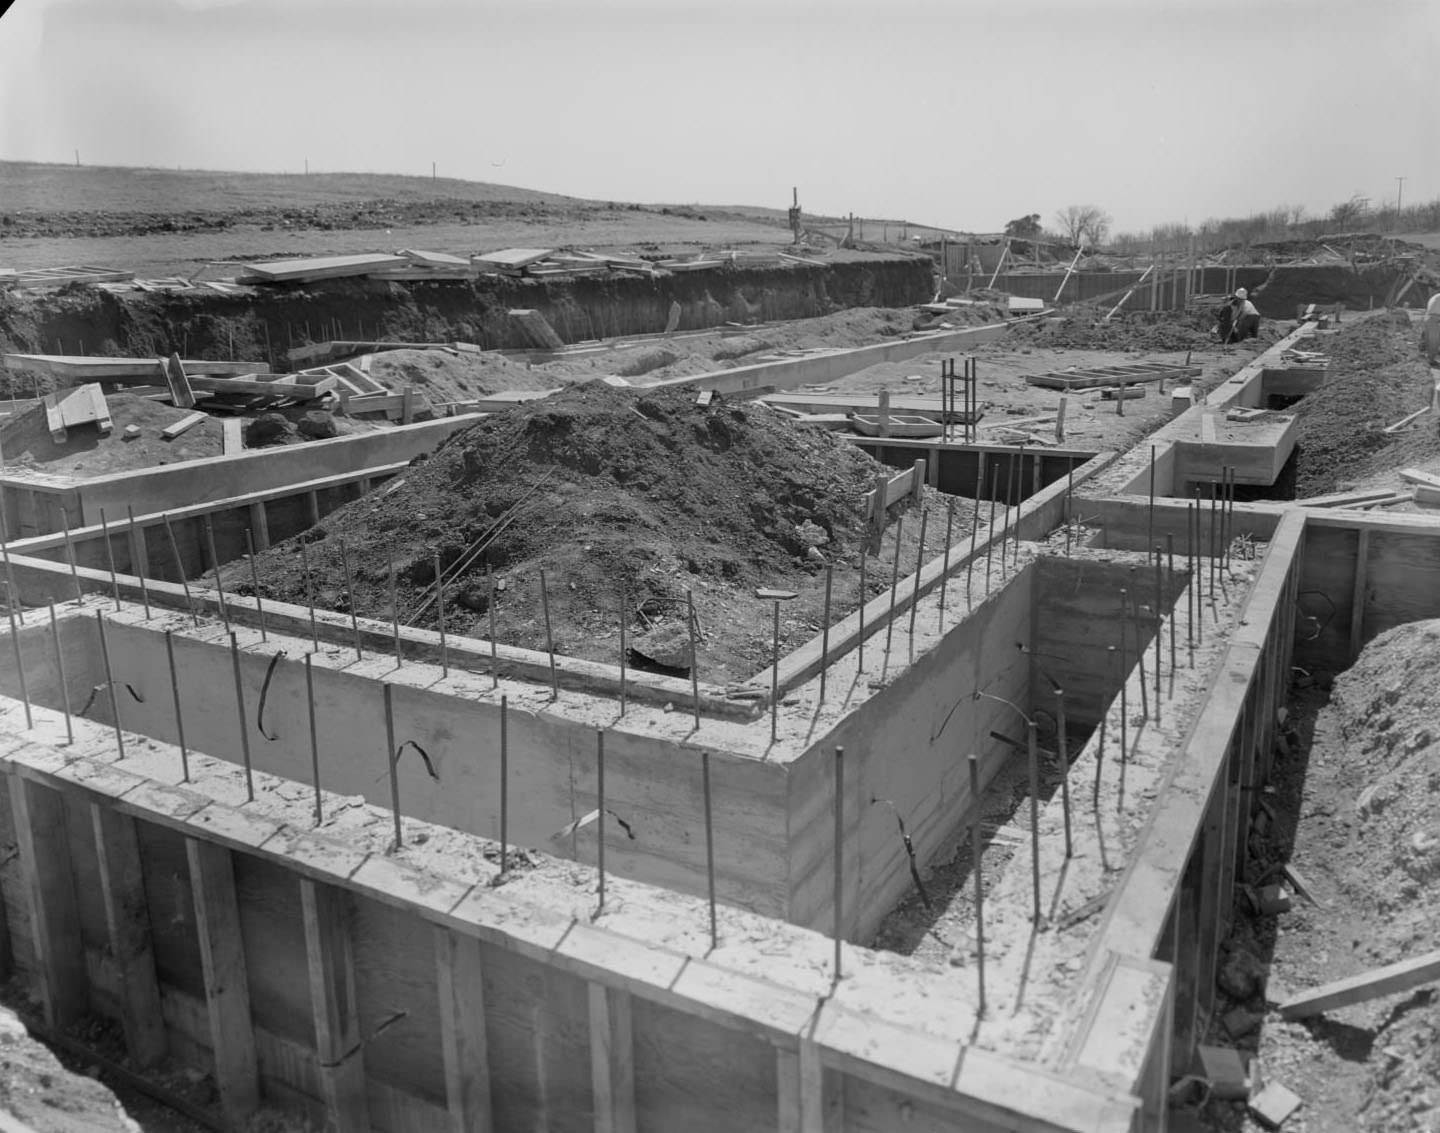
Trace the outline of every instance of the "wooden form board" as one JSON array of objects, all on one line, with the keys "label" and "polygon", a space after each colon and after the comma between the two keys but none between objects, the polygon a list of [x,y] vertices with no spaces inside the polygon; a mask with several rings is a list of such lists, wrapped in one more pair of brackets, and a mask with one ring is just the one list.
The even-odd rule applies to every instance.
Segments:
[{"label": "wooden form board", "polygon": [[[0,356],[0,366],[10,369],[30,370],[73,381],[85,380],[129,384],[159,384],[164,382],[163,361],[157,358],[122,358],[8,353]],[[188,375],[221,376],[253,375],[271,372],[268,364],[256,361],[224,361],[184,360],[183,365]]]},{"label": "wooden form board", "polygon": [[545,259],[553,254],[554,249],[541,249],[511,248],[472,257],[473,264],[500,269],[520,269]]},{"label": "wooden form board", "polygon": [[1153,363],[1127,366],[1114,366],[1051,372],[1025,376],[1025,382],[1030,385],[1063,390],[1077,390],[1129,384],[1135,384],[1200,376],[1201,367]]},{"label": "wooden form board", "polygon": [[366,274],[377,269],[405,267],[409,262],[404,256],[373,253],[320,258],[274,261],[247,265],[241,276],[242,281],[255,282],[299,282]]},{"label": "wooden form board", "polygon": [[1399,993],[1429,983],[1440,982],[1440,951],[1433,951],[1410,959],[1375,969],[1304,992],[1289,999],[1279,1008],[1282,1018],[1289,1020],[1304,1018],[1381,997]]},{"label": "wooden form board", "polygon": [[86,424],[95,423],[103,437],[112,431],[113,425],[105,397],[99,385],[95,383],[88,383],[66,391],[59,391],[48,394],[42,399],[46,409],[47,427],[55,443],[65,443],[68,429]]},{"label": "wooden form board", "polygon": [[134,279],[134,272],[100,267],[79,266],[29,269],[12,273],[0,273],[0,286],[10,285],[22,288],[42,288],[59,287],[74,282],[91,283],[128,281]]}]

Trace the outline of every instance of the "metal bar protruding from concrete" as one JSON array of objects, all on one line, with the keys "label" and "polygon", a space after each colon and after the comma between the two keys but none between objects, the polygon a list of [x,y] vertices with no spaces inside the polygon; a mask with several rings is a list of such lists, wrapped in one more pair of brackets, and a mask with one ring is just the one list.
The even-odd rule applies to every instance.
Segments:
[{"label": "metal bar protruding from concrete", "polygon": [[183,561],[179,551],[168,512],[162,514],[162,519],[175,563],[178,577],[185,595],[187,606],[191,614],[194,625],[198,628],[199,622],[198,613],[193,602]]},{"label": "metal bar protruding from concrete", "polygon": [[247,528],[245,532],[248,562],[252,581],[252,587],[256,602],[259,627],[262,642],[268,641],[268,637],[264,613],[263,603],[258,574],[258,569],[255,558],[255,549],[251,529]]},{"label": "metal bar protruding from concrete", "polygon": [[857,670],[863,673],[865,666],[864,662],[865,632],[865,608],[868,598],[866,586],[867,554],[867,548],[862,545],[860,553],[859,576],[858,626],[857,637]]},{"label": "metal bar protruding from concrete", "polygon": [[495,597],[496,592],[493,571],[487,562],[486,571],[487,591],[488,595],[487,604],[491,658],[492,684],[492,689],[498,688],[498,639],[497,635]]},{"label": "metal bar protruding from concrete", "polygon": [[1037,724],[1033,719],[1026,719],[1030,793],[1033,907],[1033,921],[1038,927],[1042,922],[1039,811],[1039,770]]},{"label": "metal bar protruding from concrete", "polygon": [[229,626],[228,607],[225,597],[219,562],[213,535],[213,526],[210,519],[207,515],[202,522],[206,538],[211,566],[214,572],[215,584],[218,597],[218,603],[222,618],[228,631]]},{"label": "metal bar protruding from concrete", "polygon": [[182,782],[189,782],[188,753],[185,737],[182,706],[178,682],[178,671],[175,660],[173,641],[173,631],[167,628],[165,632],[165,639],[172,691],[176,727],[182,767]]},{"label": "metal bar protruding from concrete", "polygon": [[553,636],[548,599],[548,591],[545,573],[542,568],[539,572],[540,590],[547,651],[551,681],[551,701],[558,700],[558,679]]},{"label": "metal bar protruding from concrete", "polygon": [[1057,707],[1057,745],[1061,776],[1062,803],[1064,818],[1065,856],[1067,860],[1073,857],[1071,813],[1069,786],[1069,772],[1068,741],[1066,733],[1065,693],[1063,689],[1055,688]]},{"label": "metal bar protruding from concrete", "polygon": [[[107,689],[110,697],[119,759],[123,760],[125,756],[124,741],[119,707],[120,701],[112,671],[104,620],[102,611],[96,610],[96,616]],[[26,710],[28,724],[29,718],[29,709],[27,701]]]},{"label": "metal bar protruding from concrete", "polygon": [[362,645],[354,596],[353,584],[348,557],[348,549],[346,541],[342,536],[339,542],[347,596],[347,603],[350,615],[357,662],[363,659]]},{"label": "metal bar protruding from concrete", "polygon": [[779,671],[780,603],[777,598],[773,603],[771,688],[771,741],[772,745],[778,740],[778,714],[779,698],[778,677]]},{"label": "metal bar protruding from concrete", "polygon": [[709,759],[711,753],[701,750],[703,796],[705,812],[705,827],[709,921],[712,950],[718,947],[718,937],[712,803],[711,783]]},{"label": "metal bar protruding from concrete", "polygon": [[[1095,779],[1092,794],[1092,807],[1099,822],[1099,798],[1102,780],[1109,711],[1104,711],[1101,716],[1098,729]],[[1115,646],[1106,646],[1106,676],[1113,681],[1115,670]]]},{"label": "metal bar protruding from concrete", "polygon": [[844,746],[837,746],[835,750],[834,773],[834,899],[834,980],[839,981],[842,976],[843,910],[844,780]]},{"label": "metal bar protruding from concrete", "polygon": [[508,868],[508,696],[502,693],[500,705],[500,814],[501,866],[501,877],[505,877]]},{"label": "metal bar protruding from concrete", "polygon": [[305,577],[306,593],[310,627],[312,638],[312,652],[318,652],[318,629],[316,619],[313,580],[308,561],[308,541],[302,538],[300,542],[302,561],[302,571]]},{"label": "metal bar protruding from concrete", "polygon": [[[73,725],[68,687],[58,626],[58,620],[53,602],[49,606],[51,633],[56,662],[58,682],[67,731],[67,744],[74,745]],[[28,709],[28,698],[25,694],[23,676],[20,680],[22,695]],[[17,674],[20,670],[19,658],[17,654]],[[15,631],[12,624],[11,632],[13,637]],[[18,648],[18,637],[16,643]]]},{"label": "metal bar protruding from concrete", "polygon": [[1155,626],[1154,686],[1155,716],[1157,724],[1161,722],[1162,715],[1161,700],[1161,679],[1163,636],[1163,615],[1161,603],[1161,596],[1163,592],[1163,567],[1160,547],[1156,545],[1154,569],[1155,577],[1154,604]]},{"label": "metal bar protruding from concrete", "polygon": [[127,504],[127,512],[132,552],[132,568],[139,581],[145,613],[145,619],[149,621],[152,617],[149,596],[147,578],[148,571],[146,563],[136,560],[136,547],[144,548],[144,536],[136,523],[132,506]]},{"label": "metal bar protruding from concrete", "polygon": [[[698,655],[697,624],[693,596],[693,591],[687,590],[687,618],[691,659],[690,671],[691,675],[694,728],[698,731],[701,724],[698,672],[699,659]],[[822,690],[824,679],[823,656],[822,658]],[[828,606],[828,569],[827,567],[827,608]]]},{"label": "metal bar protruding from concrete", "polygon": [[947,518],[942,559],[941,581],[938,605],[940,628],[943,633],[948,582],[951,544],[953,537],[954,513],[954,500],[952,496],[947,502]]},{"label": "metal bar protruding from concrete", "polygon": [[[13,590],[7,594],[6,607],[20,693],[25,713],[27,730],[34,727],[24,670],[21,645],[18,635],[16,617],[16,599]],[[67,726],[69,721],[67,711]]]},{"label": "metal bar protruding from concrete", "polygon": [[596,729],[597,747],[597,857],[598,879],[598,905],[592,920],[597,919],[604,911],[606,891],[605,848],[606,844],[605,833],[606,802],[605,785],[604,729]]},{"label": "metal bar protruding from concrete", "polygon": [[1123,813],[1125,776],[1128,759],[1128,670],[1126,644],[1127,632],[1125,622],[1126,601],[1122,590],[1121,608],[1122,612],[1119,624],[1119,655],[1121,716],[1120,721],[1120,760],[1118,809]]},{"label": "metal bar protruding from concrete", "polygon": [[[825,593],[823,607],[819,701],[822,705],[825,701],[827,681],[829,636],[831,616],[833,573],[833,566],[827,563],[825,575]],[[696,706],[696,723],[698,728],[698,697]],[[693,598],[692,600],[692,625],[693,623]]]},{"label": "metal bar protruding from concrete", "polygon": [[397,669],[403,667],[403,659],[398,614],[398,595],[393,556],[387,556],[388,574],[392,623],[392,632]]},{"label": "metal bar protruding from concrete", "polygon": [[928,523],[928,508],[922,508],[920,534],[917,552],[914,583],[912,591],[912,601],[908,626],[908,634],[910,638],[910,647],[913,654],[916,619],[919,605],[921,573],[924,562],[925,545]]},{"label": "metal bar protruding from concrete", "polygon": [[247,795],[248,802],[254,800],[254,792],[251,757],[238,641],[234,631],[229,631],[238,718],[246,781]]},{"label": "metal bar protruding from concrete", "polygon": [[628,598],[626,585],[622,579],[618,613],[619,643],[618,657],[619,679],[620,717],[624,716],[627,710],[627,642]]},{"label": "metal bar protruding from concrete", "polygon": [[898,574],[901,549],[901,539],[903,527],[903,514],[896,518],[896,530],[890,594],[889,612],[887,618],[885,652],[888,656],[891,650],[895,615],[895,609],[898,591]]},{"label": "metal bar protruding from concrete", "polygon": [[967,758],[971,796],[971,836],[972,870],[974,876],[975,900],[978,997],[977,1016],[983,1017],[986,1009],[984,962],[985,958],[984,929],[984,900],[982,866],[983,856],[978,759],[976,754],[970,753]]},{"label": "metal bar protruding from concrete", "polygon": [[395,837],[392,852],[397,852],[403,847],[403,839],[398,780],[398,755],[395,742],[393,703],[393,685],[388,681],[383,684],[383,706],[385,719],[387,767],[389,781],[394,833]]},{"label": "metal bar protruding from concrete", "polygon": [[437,612],[442,672],[442,677],[448,677],[448,646],[446,628],[444,596],[444,581],[441,569],[440,553],[437,551],[434,556],[437,592]]},{"label": "metal bar protruding from concrete", "polygon": [[60,510],[63,538],[67,559],[75,589],[75,600],[78,606],[83,600],[82,591],[68,521],[68,515],[62,505]]},{"label": "metal bar protruding from concrete", "polygon": [[985,591],[988,598],[991,587],[991,574],[995,527],[994,523],[999,484],[999,471],[998,467],[993,470],[992,477],[992,493],[990,499],[989,519],[987,530]]},{"label": "metal bar protruding from concrete", "polygon": [[102,529],[102,537],[105,547],[115,606],[117,613],[121,608],[121,601],[118,580],[118,574],[116,569],[113,548],[108,527],[108,522],[103,506],[99,511]]},{"label": "metal bar protruding from concrete", "polygon": [[312,769],[312,782],[314,793],[315,825],[319,826],[323,821],[323,809],[320,779],[320,768],[317,721],[316,717],[312,669],[313,653],[307,653],[305,659],[305,673]]}]

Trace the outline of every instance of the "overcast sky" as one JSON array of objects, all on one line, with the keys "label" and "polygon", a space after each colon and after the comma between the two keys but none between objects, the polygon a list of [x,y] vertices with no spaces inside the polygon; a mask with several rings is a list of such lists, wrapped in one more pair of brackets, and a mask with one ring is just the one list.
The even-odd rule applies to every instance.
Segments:
[{"label": "overcast sky", "polygon": [[1401,176],[1406,201],[1440,198],[1440,3],[1435,0],[869,0],[650,0],[19,0],[0,20],[0,159],[101,164],[282,171],[381,171],[468,177],[599,199],[788,206],[793,184],[807,210],[899,218],[967,230],[997,230],[1010,218],[1037,211],[1048,225],[1066,204],[1095,203],[1112,213],[1118,230],[1254,212],[1293,202],[1319,213],[1356,194],[1394,203]]}]

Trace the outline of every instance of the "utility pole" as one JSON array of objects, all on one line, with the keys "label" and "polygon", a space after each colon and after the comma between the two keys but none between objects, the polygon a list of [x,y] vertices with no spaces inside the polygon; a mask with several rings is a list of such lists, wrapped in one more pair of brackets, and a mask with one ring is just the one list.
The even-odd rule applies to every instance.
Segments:
[{"label": "utility pole", "polygon": [[1397,176],[1397,219],[1401,206],[1403,191],[1403,182],[1408,178],[1405,176]]}]

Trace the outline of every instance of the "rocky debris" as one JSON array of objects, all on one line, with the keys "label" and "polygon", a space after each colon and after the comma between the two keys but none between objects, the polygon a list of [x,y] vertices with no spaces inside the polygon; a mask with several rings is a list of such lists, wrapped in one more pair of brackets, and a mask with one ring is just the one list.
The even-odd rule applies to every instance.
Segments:
[{"label": "rocky debris", "polygon": [[296,425],[296,430],[300,435],[309,439],[328,439],[338,436],[339,432],[333,414],[324,411],[312,410],[304,413]]},{"label": "rocky debris", "polygon": [[249,448],[258,448],[289,444],[295,439],[297,432],[296,426],[282,414],[277,412],[267,412],[261,414],[246,424],[244,431],[245,446]]}]

